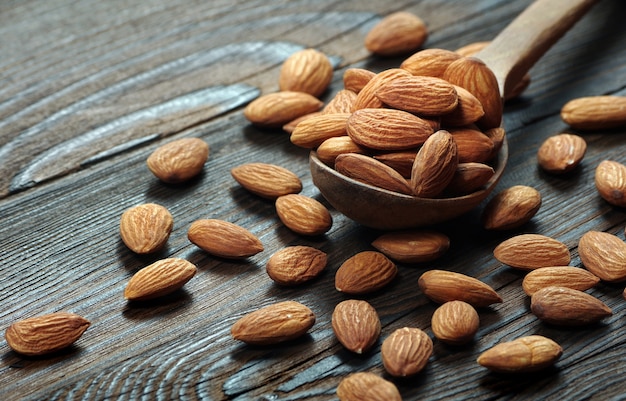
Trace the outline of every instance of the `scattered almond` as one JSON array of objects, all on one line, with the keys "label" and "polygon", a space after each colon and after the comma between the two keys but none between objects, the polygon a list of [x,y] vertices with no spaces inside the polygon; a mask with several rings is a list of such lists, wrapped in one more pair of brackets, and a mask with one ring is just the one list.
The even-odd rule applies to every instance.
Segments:
[{"label": "scattered almond", "polygon": [[125,245],[135,253],[142,254],[153,253],[163,248],[168,240],[173,227],[173,218],[170,212],[163,206],[152,203],[148,203],[134,206],[128,209],[122,214],[120,221],[120,236]]},{"label": "scattered almond", "polygon": [[423,370],[433,352],[433,342],[425,332],[418,328],[405,327],[396,330],[389,335],[383,342],[381,348],[382,361],[386,371],[391,375],[397,377],[403,377],[412,376]]},{"label": "scattered almond", "polygon": [[302,284],[318,276],[325,268],[327,264],[327,253],[309,246],[289,246],[278,251],[271,256],[266,265],[266,272],[272,280],[279,284],[289,286]]},{"label": "scattered almond", "polygon": [[188,230],[188,239],[197,246],[209,253],[215,256],[232,259],[237,259],[249,257],[261,252],[264,248],[261,242],[256,236],[246,229],[233,223],[227,221],[216,219],[201,219],[193,222]]},{"label": "scattered almond", "polygon": [[376,24],[368,33],[365,38],[365,45],[366,49],[375,54],[383,56],[395,56],[412,52],[416,50],[423,45],[428,36],[428,30],[423,20],[416,15],[408,12],[400,11],[388,15]]},{"label": "scattered almond", "polygon": [[230,172],[233,178],[243,187],[254,194],[267,199],[275,199],[283,195],[299,193],[302,189],[302,183],[299,177],[291,171],[283,167],[272,164],[256,162],[257,163],[246,163],[232,168]]},{"label": "scattered almond", "polygon": [[606,201],[612,205],[622,207],[626,207],[626,165],[623,164],[616,161],[606,160],[600,162],[595,171],[595,185],[600,196]]},{"label": "scattered almond", "polygon": [[372,246],[390,258],[401,263],[420,263],[432,261],[439,258],[449,249],[450,241],[448,237],[442,233],[430,230],[406,230],[402,231],[389,232],[381,235],[372,242]]},{"label": "scattered almond", "polygon": [[562,326],[582,326],[596,323],[607,317],[612,315],[612,310],[600,300],[591,295],[579,290],[563,287],[552,286],[543,288],[535,292],[531,298],[531,310],[533,314],[543,321],[550,324]]},{"label": "scattered almond", "polygon": [[532,219],[538,211],[542,203],[542,198],[540,192],[531,187],[522,185],[516,185],[501,191],[490,200],[485,207],[482,214],[482,223],[484,228],[488,230],[511,230],[522,226]]},{"label": "scattered almond", "polygon": [[380,320],[376,311],[367,301],[361,300],[346,300],[337,304],[333,312],[331,321],[333,330],[340,343],[347,349],[358,354],[366,353],[373,346],[380,336],[381,328]]},{"label": "scattered almond", "polygon": [[373,186],[391,191],[409,195],[412,191],[406,179],[399,173],[391,167],[369,156],[353,153],[346,153],[338,156],[335,160],[335,170],[340,173],[350,178]]},{"label": "scattered almond", "polygon": [[340,401],[402,401],[401,396],[395,384],[373,373],[367,372],[359,372],[348,375],[341,380],[337,388],[337,395]]},{"label": "scattered almond", "polygon": [[522,284],[522,288],[527,295],[531,296],[540,289],[551,286],[565,287],[584,291],[591,288],[599,283],[600,279],[589,271],[581,268],[570,266],[555,266],[553,267],[545,267],[534,270],[528,273],[524,278]]},{"label": "scattered almond", "polygon": [[602,130],[626,126],[626,96],[605,95],[607,96],[596,96],[582,97],[571,100],[564,105],[561,110],[561,117],[564,122],[574,129],[585,130]]},{"label": "scattered almond", "polygon": [[321,235],[329,231],[332,226],[332,217],[329,211],[323,204],[316,200],[307,196],[298,194],[289,194],[277,198],[275,205],[278,216],[282,223],[288,228],[298,234],[303,235],[312,236]]},{"label": "scattered almond", "polygon": [[542,169],[553,174],[563,174],[571,171],[579,165],[585,154],[587,146],[586,141],[581,137],[576,135],[564,133],[552,136],[546,139],[539,148],[537,155],[538,162]]},{"label": "scattered almond", "polygon": [[165,144],[157,148],[147,159],[147,166],[152,173],[163,182],[174,184],[187,181],[201,173],[209,154],[209,145],[201,139],[197,138],[182,138]]},{"label": "scattered almond", "polygon": [[532,372],[544,369],[553,365],[562,356],[562,347],[557,343],[547,337],[536,335],[522,337],[512,341],[498,344],[481,354],[477,360],[478,364],[496,372],[507,373],[519,373]]},{"label": "scattered almond", "polygon": [[337,290],[349,294],[361,294],[373,292],[382,288],[391,282],[397,276],[397,268],[395,264],[380,252],[372,251],[363,251],[347,259],[339,268],[336,272],[335,279],[335,286]]},{"label": "scattered almond", "polygon": [[475,307],[486,307],[493,304],[502,302],[500,295],[491,287],[487,284],[477,279],[470,276],[455,272],[434,269],[423,273],[418,280],[418,284],[424,295],[433,301],[439,303],[444,303],[457,300],[465,302]]},{"label": "scattered almond", "polygon": [[244,116],[254,125],[264,128],[274,128],[281,127],[295,119],[314,112],[320,111],[324,104],[314,96],[304,92],[288,91],[282,91],[263,95],[254,100],[247,105],[244,110]]},{"label": "scattered almond", "polygon": [[499,244],[494,250],[494,255],[497,260],[512,267],[524,270],[531,270],[543,267],[560,266],[565,266],[569,265],[571,258],[569,250],[567,246],[561,242],[550,237],[538,234],[522,234],[510,238]]},{"label": "scattered almond", "polygon": [[458,164],[458,158],[456,142],[451,134],[448,131],[440,130],[429,137],[417,153],[412,169],[410,183],[414,195],[418,197],[429,198],[433,198],[441,194],[453,178]]},{"label": "scattered almond", "polygon": [[589,231],[580,238],[578,246],[578,251],[581,261],[586,269],[602,280],[608,282],[621,282],[626,281],[626,243],[620,238],[615,235],[609,233],[597,231]]},{"label": "scattered almond", "polygon": [[479,315],[472,305],[462,301],[449,301],[437,308],[433,314],[431,321],[431,326],[433,333],[437,339],[445,343],[456,345],[461,345],[466,344],[472,341],[479,327]]},{"label": "scattered almond", "polygon": [[196,273],[197,269],[194,264],[186,260],[178,258],[166,258],[153,263],[143,268],[133,275],[129,281],[124,291],[124,297],[130,301],[141,301],[150,300],[170,294],[182,288]]},{"label": "scattered almond", "polygon": [[303,92],[318,97],[326,91],[333,77],[333,67],[328,57],[323,53],[315,49],[310,48],[298,51],[289,56],[282,64],[279,77],[279,87],[281,91],[290,91]]}]

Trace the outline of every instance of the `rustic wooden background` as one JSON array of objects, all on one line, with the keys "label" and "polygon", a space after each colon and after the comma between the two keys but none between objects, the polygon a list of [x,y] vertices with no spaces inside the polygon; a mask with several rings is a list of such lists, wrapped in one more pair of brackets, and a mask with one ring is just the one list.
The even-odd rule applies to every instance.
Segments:
[{"label": "rustic wooden background", "polygon": [[[330,319],[335,304],[348,297],[334,290],[334,272],[347,257],[367,248],[379,232],[357,225],[335,212],[332,231],[320,238],[301,238],[279,223],[272,202],[255,197],[239,187],[229,174],[230,168],[246,162],[263,161],[285,166],[301,176],[304,194],[323,200],[309,178],[307,151],[294,147],[284,132],[254,129],[242,116],[242,107],[260,94],[276,91],[279,66],[290,53],[309,46],[329,54],[335,65],[335,79],[323,101],[340,89],[343,69],[356,66],[376,70],[398,66],[402,58],[382,60],[371,56],[362,45],[365,34],[383,16],[399,9],[413,12],[425,19],[431,33],[424,47],[455,49],[470,42],[490,39],[531,2],[525,0],[287,1],[231,0],[193,1],[4,0],[0,4],[0,329],[26,317],[62,310],[78,313],[93,323],[80,340],[68,350],[45,358],[23,358],[0,341],[0,399],[78,399],[117,400],[154,399],[259,400],[334,399],[337,383],[350,372],[369,371],[384,375],[378,346],[362,357],[345,351],[332,334]],[[625,212],[599,199],[593,183],[594,168],[603,158],[626,162],[626,129],[580,133],[588,142],[588,153],[579,169],[564,177],[550,176],[537,169],[536,151],[545,137],[569,130],[559,117],[560,106],[574,97],[626,93],[626,3],[620,0],[603,0],[531,69],[532,83],[522,97],[507,104],[505,118],[512,157],[498,189],[521,183],[540,190],[544,204],[532,221],[514,232],[486,233],[478,223],[479,210],[435,228],[451,236],[451,250],[439,261],[422,265],[400,265],[399,277],[386,289],[365,298],[379,311],[383,324],[382,339],[398,327],[415,326],[428,331],[435,306],[420,293],[416,280],[426,269],[439,268],[471,274],[496,288],[506,302],[480,312],[481,324],[475,343],[465,347],[449,347],[437,342],[427,368],[413,379],[393,380],[406,400],[626,399],[624,372],[626,349],[624,285],[601,284],[590,292],[612,307],[615,315],[595,327],[564,329],[541,324],[529,311],[529,301],[520,288],[523,274],[497,262],[491,252],[502,239],[529,231],[555,237],[570,246],[573,265],[581,266],[576,249],[579,237],[588,230],[608,231],[624,238]],[[280,346],[250,347],[232,340],[228,331],[235,320],[260,306],[287,299],[303,302],[317,314],[317,323],[304,339]],[[529,334],[543,334],[562,344],[565,353],[554,368],[536,375],[494,375],[475,363],[478,354],[496,343]],[[170,256],[186,258],[199,266],[199,272],[181,291],[158,302],[138,306],[125,303],[121,293],[132,273],[155,260]],[[144,202],[157,202],[169,208],[176,222],[167,248],[155,256],[136,256],[123,245],[118,234],[119,217],[126,208]],[[216,259],[197,249],[186,238],[187,227],[198,218],[221,218],[248,228],[264,242],[265,251],[243,262]],[[186,185],[163,185],[148,171],[144,161],[155,148],[173,138],[198,136],[210,143],[211,153],[202,176]],[[330,254],[326,272],[311,284],[289,289],[276,286],[265,273],[265,262],[277,249],[298,244],[315,246]]]}]

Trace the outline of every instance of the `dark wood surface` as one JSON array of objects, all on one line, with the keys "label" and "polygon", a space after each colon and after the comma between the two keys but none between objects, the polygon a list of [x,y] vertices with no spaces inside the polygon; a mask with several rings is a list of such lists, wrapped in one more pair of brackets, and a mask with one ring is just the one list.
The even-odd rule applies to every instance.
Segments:
[{"label": "dark wood surface", "polygon": [[[435,341],[434,353],[424,371],[414,378],[399,381],[385,376],[380,357],[380,342],[364,357],[351,354],[336,341],[329,322],[334,305],[349,297],[334,290],[334,272],[345,259],[370,247],[379,232],[357,225],[331,209],[335,224],[321,239],[292,234],[277,218],[273,203],[246,192],[230,177],[230,168],[246,162],[263,161],[287,167],[302,178],[304,194],[323,200],[309,178],[307,151],[293,146],[284,132],[254,129],[241,114],[244,105],[262,93],[276,92],[279,66],[293,51],[312,46],[332,57],[336,76],[323,101],[342,87],[342,70],[354,66],[377,70],[398,66],[402,58],[382,60],[371,56],[362,45],[365,34],[383,16],[399,9],[414,12],[426,21],[431,33],[424,47],[456,48],[474,41],[489,40],[531,2],[515,0],[447,1],[223,1],[25,1],[0,2],[0,323],[2,330],[16,320],[65,309],[84,316],[93,324],[72,348],[48,357],[24,358],[0,341],[0,400],[82,399],[111,400],[159,399],[254,400],[336,399],[335,388],[343,376],[356,371],[372,371],[394,381],[405,399],[450,400],[525,399],[626,399],[624,372],[626,349],[624,284],[601,284],[589,292],[613,307],[614,315],[595,327],[566,329],[545,325],[530,313],[528,298],[521,289],[523,274],[496,261],[491,251],[500,241],[520,233],[541,233],[558,239],[570,246],[573,265],[581,266],[576,247],[580,236],[589,230],[607,231],[624,238],[625,212],[600,200],[593,183],[594,168],[604,158],[626,162],[626,129],[580,133],[589,144],[583,164],[568,176],[554,177],[540,171],[535,160],[538,147],[547,136],[571,130],[558,117],[562,104],[575,97],[606,94],[626,95],[626,3],[620,0],[602,0],[531,69],[532,83],[522,97],[506,104],[505,117],[511,154],[507,168],[497,190],[521,183],[540,190],[544,204],[531,222],[516,231],[501,233],[485,232],[479,222],[480,209],[437,228],[451,237],[451,250],[435,263],[399,266],[399,277],[383,291],[364,297],[379,311],[383,325],[381,340],[398,327],[415,326],[430,332],[430,318],[436,306],[419,291],[416,280],[427,269],[440,268],[472,275],[495,287],[505,302],[480,311],[481,327],[473,345],[454,348]],[[280,300],[298,300],[316,313],[317,322],[303,339],[274,347],[249,347],[230,338],[230,326],[245,313]],[[476,356],[496,343],[529,334],[545,334],[561,344],[565,352],[554,368],[540,374],[507,376],[493,374],[476,364]],[[166,249],[154,256],[136,256],[123,245],[118,234],[119,217],[126,208],[145,201],[164,204],[174,216],[174,228]],[[186,258],[197,265],[200,271],[182,290],[162,300],[140,306],[128,304],[121,293],[132,274],[152,261],[171,256]],[[238,263],[212,257],[188,242],[186,232],[192,221],[202,218],[222,218],[247,228],[263,240],[264,252]],[[199,136],[208,142],[212,150],[202,175],[186,185],[163,185],[148,170],[144,161],[156,147],[172,139]],[[325,273],[311,283],[295,288],[279,288],[264,272],[270,255],[287,245],[315,245],[330,255]]]}]

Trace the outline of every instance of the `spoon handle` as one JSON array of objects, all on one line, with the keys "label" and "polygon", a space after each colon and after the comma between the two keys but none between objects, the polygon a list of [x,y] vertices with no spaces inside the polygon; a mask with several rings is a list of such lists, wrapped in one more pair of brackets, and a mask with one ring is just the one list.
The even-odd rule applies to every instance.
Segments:
[{"label": "spoon handle", "polygon": [[543,54],[577,22],[598,0],[537,0],[520,14],[483,49],[476,56],[485,62],[492,70],[497,78],[501,95],[505,97]]}]

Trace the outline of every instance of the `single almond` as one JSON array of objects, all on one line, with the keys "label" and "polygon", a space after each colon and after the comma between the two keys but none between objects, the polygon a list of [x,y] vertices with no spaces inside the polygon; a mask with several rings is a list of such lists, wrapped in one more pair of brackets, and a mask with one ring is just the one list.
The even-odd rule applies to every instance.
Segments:
[{"label": "single almond", "polygon": [[619,207],[626,207],[626,165],[616,161],[608,160],[604,160],[597,165],[595,172],[595,185],[598,192],[601,197],[610,204]]},{"label": "single almond", "polygon": [[483,107],[479,100],[467,90],[457,85],[453,85],[457,94],[457,106],[450,112],[441,116],[442,125],[449,127],[458,127],[467,126],[476,122],[485,114]]},{"label": "single almond", "polygon": [[417,154],[417,150],[407,150],[405,151],[397,151],[374,154],[373,157],[377,160],[391,167],[399,173],[405,178],[410,179],[411,175],[411,171]]},{"label": "single almond", "polygon": [[323,141],[332,137],[344,136],[347,135],[347,121],[351,114],[349,113],[324,113],[310,118],[303,121],[296,126],[290,137],[290,141],[297,146],[310,149],[318,147]]},{"label": "single almond", "polygon": [[152,173],[163,182],[174,184],[187,181],[200,174],[209,155],[209,147],[207,143],[201,139],[197,138],[184,138],[175,140],[158,147],[147,159],[147,166]]},{"label": "single almond", "polygon": [[326,104],[322,110],[322,113],[351,113],[355,102],[357,97],[357,93],[351,90],[343,89],[338,91],[332,99]]},{"label": "single almond", "polygon": [[193,222],[187,231],[188,239],[194,244],[205,251],[215,256],[231,259],[240,259],[255,255],[264,249],[262,243],[256,236],[246,229],[238,225],[227,221],[216,219],[201,219]]},{"label": "single almond", "polygon": [[376,96],[377,89],[386,82],[403,76],[411,76],[410,72],[399,68],[391,68],[380,72],[373,76],[358,93],[355,101],[354,102],[352,111],[354,111],[366,108],[380,108],[384,106],[383,102]]},{"label": "single almond", "polygon": [[471,342],[474,338],[478,330],[480,321],[478,313],[473,306],[465,302],[456,300],[447,302],[438,307],[433,314],[431,321],[431,326],[433,333],[437,339],[445,343],[456,345],[462,345]]},{"label": "single almond", "polygon": [[554,341],[546,337],[537,335],[532,335],[519,338],[512,341],[500,343],[482,353],[477,360],[478,364],[496,372],[507,373],[518,373],[533,372],[544,369],[553,365],[562,356],[562,347]]},{"label": "single almond", "polygon": [[569,249],[565,244],[553,238],[544,235],[536,234],[521,234],[510,238],[500,243],[494,250],[494,255],[497,260],[512,267],[524,270],[532,270],[543,267],[558,266],[568,266],[571,260]]},{"label": "single almond", "polygon": [[374,240],[371,245],[391,259],[403,263],[421,263],[436,260],[446,253],[450,245],[450,240],[445,234],[431,230],[406,230],[402,231],[389,232],[381,235]]},{"label": "single almond", "polygon": [[276,128],[281,127],[299,117],[315,112],[320,111],[324,104],[319,99],[312,95],[304,92],[290,91],[282,91],[263,95],[250,102],[244,109],[244,116],[254,125],[264,128]]},{"label": "single almond", "polygon": [[489,285],[473,277],[460,273],[433,269],[422,274],[418,280],[418,284],[424,295],[433,301],[439,303],[443,303],[456,300],[463,301],[475,307],[485,307],[497,303],[501,303],[502,299],[498,293]]},{"label": "single almond", "polygon": [[289,56],[283,63],[280,70],[279,81],[279,87],[281,91],[290,91],[303,92],[318,97],[326,91],[333,77],[333,68],[329,58],[323,53],[315,49],[307,48],[296,52]]},{"label": "single almond", "polygon": [[55,352],[68,347],[78,340],[90,325],[90,322],[81,316],[73,313],[65,312],[55,312],[57,313],[46,314],[17,321],[11,324],[5,331],[5,338],[10,348],[19,354],[30,356],[39,356]]},{"label": "single almond", "polygon": [[490,158],[490,160],[494,158],[500,151],[504,142],[506,135],[506,130],[502,127],[497,127],[489,129],[482,131],[492,142],[494,146],[492,155]]},{"label": "single almond", "polygon": [[459,163],[452,180],[445,189],[445,192],[451,196],[459,196],[472,193],[484,187],[491,179],[495,173],[494,169],[490,166],[482,163],[468,162],[470,163]]},{"label": "single almond", "polygon": [[538,163],[543,170],[553,174],[563,174],[571,171],[579,165],[585,154],[587,146],[586,142],[581,136],[563,133],[565,134],[553,135],[546,139],[539,148],[537,154]]},{"label": "single almond", "polygon": [[396,276],[398,271],[397,266],[382,253],[374,251],[364,251],[356,254],[345,261],[336,272],[335,277],[335,286],[338,291],[350,294],[361,294],[370,293],[378,290],[389,284]]},{"label": "single almond", "polygon": [[290,134],[291,134],[297,125],[301,122],[309,118],[322,114],[322,111],[314,111],[316,112],[309,113],[296,118],[295,119],[288,122],[282,126],[282,129],[286,132]]},{"label": "single almond", "polygon": [[183,287],[196,273],[197,269],[194,264],[186,260],[178,258],[167,258],[155,262],[143,268],[134,274],[126,286],[124,292],[124,297],[130,301],[143,301],[158,298],[172,293]]},{"label": "single almond", "polygon": [[428,30],[423,20],[415,14],[403,11],[399,11],[388,15],[381,20],[367,33],[364,43],[367,50],[375,54],[382,56],[395,56],[412,52],[416,50],[422,46],[428,37]]},{"label": "single almond", "polygon": [[454,61],[458,60],[461,56],[454,52],[446,49],[434,48],[419,50],[407,58],[401,63],[400,68],[408,71],[413,75],[421,76],[442,77],[447,67]]},{"label": "single almond", "polygon": [[121,216],[119,229],[121,238],[125,245],[134,252],[140,254],[146,254],[155,252],[163,248],[167,242],[173,227],[173,218],[170,212],[163,206],[152,203],[148,203],[134,206],[128,209]]},{"label": "single almond", "polygon": [[383,189],[404,194],[411,194],[411,188],[406,179],[391,167],[369,156],[353,153],[347,153],[337,156],[335,163],[335,167],[336,171],[352,179]]},{"label": "single almond", "polygon": [[392,332],[383,342],[381,348],[381,354],[384,367],[389,374],[395,377],[403,377],[412,376],[423,370],[433,352],[433,343],[431,339],[425,332],[418,328],[408,327],[403,327]]},{"label": "single almond", "polygon": [[334,168],[336,158],[341,154],[350,153],[365,154],[369,153],[367,149],[355,143],[348,135],[344,136],[329,138],[319,145],[316,151],[317,157],[325,164]]},{"label": "single almond", "polygon": [[306,306],[300,303],[293,301],[283,301],[266,306],[249,313],[245,315],[236,321],[231,328],[231,334],[234,339],[253,345],[270,345],[292,340],[303,336],[314,324],[316,320],[315,314]]},{"label": "single almond", "polygon": [[316,200],[307,196],[298,194],[289,194],[277,198],[275,205],[278,216],[282,223],[291,230],[298,234],[312,236],[321,235],[329,231],[332,226],[332,217],[329,211],[323,204]]},{"label": "single almond", "polygon": [[547,323],[560,326],[581,326],[595,324],[607,317],[612,315],[612,310],[598,298],[579,290],[563,287],[552,286],[543,288],[535,292],[531,298],[531,310],[533,314],[541,320]]},{"label": "single almond", "polygon": [[274,253],[269,259],[266,265],[266,271],[269,277],[278,284],[289,286],[298,285],[311,280],[319,275],[325,268],[327,264],[327,254],[321,250],[308,246],[289,246]]},{"label": "single almond", "polygon": [[453,178],[458,164],[458,158],[456,142],[451,134],[447,131],[443,130],[439,130],[428,138],[418,152],[416,156],[412,167],[410,183],[413,194],[418,197],[429,198],[434,198],[441,194]]},{"label": "single almond", "polygon": [[578,246],[578,253],[585,268],[602,280],[608,282],[621,282],[626,281],[626,242],[617,236],[609,233],[597,231],[588,231],[580,238]]},{"label": "single almond", "polygon": [[340,401],[402,401],[402,398],[395,384],[373,373],[367,372],[359,372],[350,374],[342,379],[337,387],[336,393]]},{"label": "single almond", "polygon": [[437,116],[449,113],[457,107],[458,98],[455,86],[440,78],[424,76],[401,76],[400,77],[387,81],[375,90],[375,95],[385,104],[393,108],[402,110],[419,115],[430,116]]},{"label": "single almond", "polygon": [[299,193],[302,189],[302,183],[299,177],[291,171],[283,167],[268,163],[254,162],[240,165],[231,169],[231,175],[242,187],[254,194],[267,199],[275,199],[283,195]]},{"label": "single almond", "polygon": [[334,333],[340,343],[347,349],[358,354],[364,353],[371,349],[378,339],[381,331],[381,323],[376,311],[367,301],[361,300],[345,300],[336,305],[333,312],[331,322]]},{"label": "single almond", "polygon": [[603,130],[626,126],[626,96],[606,95],[604,96],[596,96],[582,97],[571,100],[564,105],[561,110],[561,117],[564,122],[574,129],[585,130]]},{"label": "single almond", "polygon": [[375,72],[366,69],[360,68],[349,68],[344,71],[343,78],[344,89],[358,94],[366,85],[372,78],[376,76]]},{"label": "single almond", "polygon": [[488,230],[509,230],[520,227],[532,219],[538,211],[542,203],[542,198],[540,192],[530,186],[516,185],[501,191],[492,198],[483,209],[482,218],[483,227]]},{"label": "single almond", "polygon": [[457,150],[459,163],[464,163],[473,162],[484,163],[490,160],[494,153],[494,145],[492,140],[486,135],[479,130],[468,128],[450,128],[449,131],[452,135],[457,146]]},{"label": "single almond", "polygon": [[599,283],[600,278],[589,271],[581,268],[570,266],[556,266],[552,267],[545,267],[533,270],[526,275],[522,282],[522,288],[527,295],[531,296],[540,289],[551,286],[565,287],[584,291],[589,289]]}]

